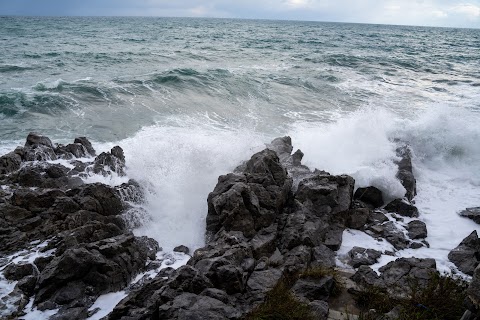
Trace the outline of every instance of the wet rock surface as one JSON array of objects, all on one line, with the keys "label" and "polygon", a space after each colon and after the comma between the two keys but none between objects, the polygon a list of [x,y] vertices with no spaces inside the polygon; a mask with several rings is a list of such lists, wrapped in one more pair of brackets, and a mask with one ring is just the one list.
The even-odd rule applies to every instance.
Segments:
[{"label": "wet rock surface", "polygon": [[[216,187],[208,197],[207,236],[207,245],[195,251],[188,264],[188,269],[180,268],[164,279],[158,276],[123,300],[110,315],[108,319],[179,318],[195,319],[201,315],[207,315],[213,319],[239,319],[245,317],[253,308],[264,300],[267,293],[285,279],[295,275],[308,274],[312,270],[327,270],[335,267],[335,251],[342,245],[342,234],[346,227],[364,230],[377,226],[383,228],[378,236],[397,244],[398,249],[407,248],[413,239],[423,236],[419,222],[412,223],[410,227],[412,239],[408,238],[405,230],[398,230],[386,216],[386,210],[375,211],[371,209],[383,206],[383,197],[378,189],[368,188],[366,194],[354,201],[354,179],[346,175],[334,176],[326,172],[317,170],[312,171],[300,163],[303,153],[298,149],[293,155],[290,137],[276,138],[266,149],[256,154],[232,173],[219,177]],[[368,248],[355,248],[351,253],[353,264],[360,269],[354,278],[383,286],[402,286],[410,280],[410,275],[423,281],[428,281],[430,272],[436,272],[435,261],[430,259],[399,259],[382,268],[380,276],[364,264],[374,264],[382,253]],[[328,312],[328,301],[332,293],[334,279],[328,272],[315,277],[301,277],[290,283],[290,290],[297,298],[310,306],[319,319],[326,319]],[[390,211],[400,215],[417,216],[414,206],[406,200],[391,207]],[[156,299],[141,299],[148,296]]]},{"label": "wet rock surface", "polygon": [[470,208],[467,208],[464,210],[460,212],[460,215],[467,218],[471,219],[477,223],[480,224],[480,207],[474,207]]},{"label": "wet rock surface", "polygon": [[457,267],[461,271],[468,275],[473,275],[476,268],[480,262],[480,240],[476,231],[473,231],[470,235],[465,238],[459,245],[450,252],[448,256],[449,260],[453,262]]},{"label": "wet rock surface", "polygon": [[[127,296],[117,304],[106,319],[242,319],[264,301],[270,291],[285,284],[290,293],[311,309],[317,319],[326,319],[335,284],[336,252],[342,245],[344,231],[348,228],[365,232],[374,238],[390,242],[397,251],[424,245],[417,241],[428,237],[425,223],[413,219],[420,214],[412,202],[416,190],[411,161],[411,153],[407,147],[397,149],[398,177],[407,191],[404,199],[397,199],[385,205],[382,192],[373,186],[355,189],[355,180],[347,175],[334,175],[302,165],[303,152],[294,151],[289,137],[277,138],[231,173],[219,177],[217,184],[207,198],[206,245],[192,252],[180,244],[173,252],[192,255],[187,264],[177,269],[167,268],[159,270],[161,262],[153,260],[160,246],[152,239],[134,236],[129,228],[140,225],[124,219],[137,213],[128,202],[141,203],[144,199],[141,186],[133,180],[114,188],[100,183],[85,184],[82,179],[90,174],[125,176],[125,158],[121,147],[97,155],[87,138],[78,138],[67,146],[55,145],[46,137],[32,133],[24,146],[0,158],[0,181],[7,187],[0,189],[0,252],[9,255],[34,246],[38,257],[27,263],[9,263],[2,271],[6,278],[18,282],[13,293],[18,308],[9,316],[20,316],[30,298],[39,310],[56,310],[57,319],[84,319],[96,312],[89,309],[100,295],[126,289]],[[376,263],[382,254],[396,254],[355,246],[348,254],[349,264],[357,269],[350,282],[359,287],[373,285],[386,289],[393,295],[402,296],[409,281],[413,279],[424,285],[437,270],[433,259],[399,258],[380,268],[378,274],[368,266]],[[453,255],[475,275],[471,288],[471,301],[478,301],[478,267],[466,257],[476,258],[476,233]],[[142,271],[154,272],[133,283],[133,279]],[[67,160],[68,164],[49,163],[55,159]]]},{"label": "wet rock surface", "polygon": [[407,294],[410,284],[414,281],[419,286],[425,286],[432,277],[437,274],[436,263],[434,259],[400,258],[391,262],[379,269],[380,275],[379,275],[369,267],[364,265],[360,267],[356,273],[351,277],[359,286],[373,286],[386,289],[389,294],[400,298]]},{"label": "wet rock surface", "polygon": [[[59,319],[86,318],[90,307],[99,295],[124,289],[139,272],[144,270],[148,261],[154,259],[159,247],[155,240],[144,237],[136,237],[127,229],[122,214],[129,207],[122,189],[133,189],[141,193],[139,186],[133,181],[119,187],[112,187],[99,183],[85,184],[82,179],[93,172],[95,151],[86,137],[75,138],[74,143],[66,146],[54,145],[49,138],[32,132],[27,138],[25,145],[0,158],[0,181],[2,185],[0,208],[0,253],[5,257],[15,257],[16,251],[35,258],[14,263],[5,258],[2,273],[6,279],[17,282],[15,289],[8,297],[0,302],[0,310],[16,299],[15,308],[7,309],[9,313],[2,313],[2,317],[15,318],[22,315],[27,302],[32,296],[34,306],[41,310],[57,310],[55,317]],[[123,157],[121,147],[115,147],[115,157]],[[122,162],[114,168],[118,171],[126,164]],[[62,164],[47,161],[63,159]],[[85,158],[80,163],[76,158]]]}]

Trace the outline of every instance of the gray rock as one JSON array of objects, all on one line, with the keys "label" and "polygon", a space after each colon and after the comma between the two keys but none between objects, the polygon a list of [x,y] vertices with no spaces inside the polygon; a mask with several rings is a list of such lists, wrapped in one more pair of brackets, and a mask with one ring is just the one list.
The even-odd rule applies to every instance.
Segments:
[{"label": "gray rock", "polygon": [[263,257],[268,257],[272,255],[276,248],[277,233],[276,232],[276,225],[272,225],[272,227],[266,228],[261,230],[254,236],[250,242],[253,252],[255,260]]},{"label": "gray rock", "polygon": [[185,254],[189,254],[190,251],[189,248],[183,245],[181,245],[176,247],[172,250],[175,252],[183,253]]},{"label": "gray rock", "polygon": [[74,143],[76,143],[81,144],[86,150],[88,154],[88,155],[93,156],[97,155],[90,141],[85,137],[77,137],[76,139],[75,137]]},{"label": "gray rock", "polygon": [[396,213],[402,216],[414,218],[419,216],[419,213],[417,208],[411,204],[401,199],[396,199],[386,205],[384,209],[389,212],[391,212]]},{"label": "gray rock", "polygon": [[312,249],[309,247],[304,245],[300,245],[287,252],[284,256],[285,256],[284,271],[286,275],[293,275],[299,272],[305,271],[308,267],[311,261],[312,257]]},{"label": "gray rock", "polygon": [[352,203],[354,183],[354,179],[348,175],[334,176],[324,173],[320,173],[311,177],[303,179],[299,184],[295,197],[309,209],[313,212],[320,216],[327,214],[335,214],[349,209]]},{"label": "gray rock", "polygon": [[26,143],[23,149],[22,159],[26,161],[35,161],[56,160],[57,157],[54,151],[54,146],[49,138],[32,132],[27,137]]},{"label": "gray rock", "polygon": [[9,177],[10,182],[26,187],[51,188],[61,189],[64,190],[83,185],[83,181],[79,177],[71,176],[69,169],[62,165],[58,164],[40,163],[42,164],[31,164],[29,163],[13,174]]},{"label": "gray rock", "polygon": [[280,279],[282,275],[282,271],[278,269],[272,269],[265,270],[261,271],[254,271],[250,276],[247,282],[247,286],[248,290],[253,291],[258,291],[262,293],[265,293],[269,291],[277,284]]},{"label": "gray rock", "polygon": [[476,231],[473,231],[470,235],[465,238],[456,248],[451,251],[448,255],[449,260],[453,262],[457,267],[461,271],[469,275],[473,275],[476,268],[480,262],[480,239],[479,239]]},{"label": "gray rock", "polygon": [[158,317],[162,319],[197,320],[208,319],[237,319],[240,317],[240,313],[235,309],[216,299],[206,296],[198,296],[187,293],[183,293],[176,297],[174,299],[171,303],[160,305]]},{"label": "gray rock", "polygon": [[366,208],[358,208],[347,211],[348,214],[345,222],[345,226],[352,229],[363,230],[368,221],[370,214],[370,210]]},{"label": "gray rock", "polygon": [[225,303],[228,303],[229,298],[228,294],[224,291],[219,289],[213,288],[206,288],[201,294],[215,299],[221,301]]},{"label": "gray rock", "polygon": [[323,235],[325,234],[326,230],[329,225],[313,214],[301,204],[295,201],[296,210],[286,216],[284,226],[281,231],[280,240],[282,250],[286,249],[289,250],[300,245],[315,246],[323,243]]},{"label": "gray rock", "polygon": [[363,188],[359,188],[355,191],[354,196],[354,200],[359,200],[371,206],[372,209],[380,207],[384,204],[382,192],[377,188],[372,186],[368,186],[370,187]]},{"label": "gray rock", "polygon": [[25,161],[42,161],[55,160],[57,159],[57,155],[55,153],[53,148],[48,147],[44,145],[34,145],[36,146],[29,147],[25,147],[23,153],[23,158],[21,158]]},{"label": "gray rock", "polygon": [[344,229],[340,226],[335,226],[328,230],[325,236],[324,244],[326,246],[334,251],[337,251],[341,247],[343,234]]},{"label": "gray rock", "polygon": [[417,220],[416,220],[409,222],[407,226],[408,234],[409,238],[414,240],[419,239],[423,239],[427,237],[427,228],[425,223],[421,221]]},{"label": "gray rock", "polygon": [[66,304],[84,297],[86,291],[88,295],[95,297],[101,294],[122,289],[128,284],[134,275],[143,269],[147,260],[148,249],[132,235],[127,234],[93,243],[80,247],[66,250],[62,255],[54,258],[40,274],[36,290],[35,303],[41,303],[48,300],[60,304]]},{"label": "gray rock", "polygon": [[31,297],[34,293],[35,286],[37,282],[37,276],[31,275],[21,279],[16,285],[26,296]]},{"label": "gray rock", "polygon": [[397,297],[401,297],[407,295],[413,278],[420,287],[426,286],[434,274],[438,274],[436,267],[436,263],[434,259],[403,258],[400,258],[380,268],[379,270],[382,274],[381,277],[387,289],[392,294]]},{"label": "gray rock", "polygon": [[375,286],[387,290],[393,297],[400,298],[405,298],[410,292],[411,284],[413,280],[420,287],[426,286],[433,275],[438,274],[436,267],[436,263],[434,259],[400,258],[380,268],[379,271],[382,275],[378,276],[370,267],[364,266],[360,266],[355,274],[351,278],[354,282],[363,287]]},{"label": "gray rock", "polygon": [[373,286],[381,288],[385,287],[385,285],[381,278],[377,274],[374,270],[369,267],[365,265],[361,265],[355,273],[351,278],[354,282],[361,286],[368,287]]},{"label": "gray rock", "polygon": [[304,278],[300,279],[293,285],[292,290],[295,296],[303,300],[305,299],[309,301],[320,300],[326,301],[329,297],[332,290],[334,286],[334,281],[332,276],[326,276],[319,279],[315,278]]},{"label": "gray rock", "polygon": [[332,268],[336,266],[335,257],[335,252],[333,251],[325,245],[320,244],[322,245],[317,246],[312,249],[312,260],[310,266],[314,268],[317,267],[328,268]]},{"label": "gray rock", "polygon": [[375,211],[371,211],[368,218],[368,222],[374,224],[381,224],[384,222],[390,221],[389,220],[386,216],[386,215],[381,212]]},{"label": "gray rock", "polygon": [[406,190],[405,196],[410,202],[416,194],[416,181],[413,172],[412,161],[411,163],[412,154],[411,149],[407,146],[403,146],[396,149],[396,153],[400,160],[396,162],[398,167],[397,178],[399,179]]},{"label": "gray rock", "polygon": [[131,291],[127,297],[117,304],[112,312],[107,316],[109,320],[120,319],[145,319],[145,320],[154,318],[158,313],[159,306],[169,300],[165,298],[165,293],[171,287],[165,286],[166,281],[161,274],[156,277],[146,282],[142,286]]},{"label": "gray rock", "polygon": [[[210,280],[204,275],[194,268],[188,265],[186,265],[179,268],[170,278],[167,283],[170,288],[184,292],[188,292],[198,294],[205,290],[207,288],[212,287]],[[222,275],[218,276],[221,277]]]},{"label": "gray rock", "polygon": [[480,224],[480,207],[473,207],[471,208],[467,208],[459,213],[461,217],[462,216],[471,219],[477,223]]},{"label": "gray rock", "polygon": [[[97,174],[101,174],[105,176],[109,175],[109,171],[117,173],[120,176],[125,176],[125,158],[122,150],[119,146],[115,146],[110,152],[104,152],[97,156],[94,161],[93,171]],[[109,168],[106,172],[105,168]]]},{"label": "gray rock", "polygon": [[282,210],[288,200],[292,181],[287,176],[286,170],[282,166],[277,155],[274,151],[267,149],[253,155],[251,159],[245,164],[244,172],[240,174],[231,174],[219,177],[217,185],[212,193],[208,195],[207,237],[211,238],[221,230],[229,231],[240,231],[248,238],[252,238],[258,230],[268,227],[275,221],[276,217]]},{"label": "gray rock", "polygon": [[349,255],[351,260],[351,264],[354,268],[358,268],[362,265],[371,265],[375,263],[376,263],[381,256],[381,252],[373,249],[369,249],[358,247],[354,247],[349,251],[348,255]]},{"label": "gray rock", "polygon": [[0,157],[0,174],[8,174],[20,169],[21,163],[22,163],[22,159],[20,155],[14,152],[11,152],[7,154]]},{"label": "gray rock", "polygon": [[47,137],[34,132],[31,132],[27,137],[25,145],[25,147],[32,147],[42,145],[53,149],[54,147],[51,140]]},{"label": "gray rock", "polygon": [[284,136],[286,137],[282,137],[274,139],[267,147],[272,150],[276,152],[279,158],[282,163],[286,161],[290,156],[293,150],[292,142],[290,137],[288,136]]},{"label": "gray rock", "polygon": [[84,210],[98,213],[106,216],[111,215],[117,215],[121,214],[124,208],[124,204],[114,188],[108,186],[100,183],[95,183],[93,184],[84,185],[68,191],[67,195],[75,200],[81,207]]},{"label": "gray rock", "polygon": [[4,268],[3,273],[6,279],[9,280],[17,281],[25,277],[29,276],[34,275],[37,273],[35,268],[34,265],[28,263],[22,264],[17,264],[13,263],[8,265]]},{"label": "gray rock", "polygon": [[275,267],[282,265],[284,262],[284,256],[283,256],[278,248],[276,248],[275,252],[272,254],[268,261],[269,261],[269,265]]},{"label": "gray rock", "polygon": [[207,274],[207,276],[211,281],[214,287],[225,291],[229,294],[241,293],[245,290],[246,280],[242,268],[234,265],[225,260],[221,259],[214,262],[212,266]]},{"label": "gray rock", "polygon": [[274,151],[267,149],[253,155],[250,160],[246,164],[245,173],[247,174],[248,182],[253,183],[258,183],[264,186],[272,185],[276,185],[282,187],[287,179],[287,172],[285,168],[281,165],[279,159],[277,155]]},{"label": "gray rock", "polygon": [[474,271],[472,280],[467,291],[468,296],[477,309],[480,307],[480,266],[477,266]]},{"label": "gray rock", "polygon": [[380,225],[374,226],[369,229],[385,238],[389,242],[397,249],[400,250],[407,248],[409,246],[410,242],[402,231],[398,229],[392,221],[389,221]]}]

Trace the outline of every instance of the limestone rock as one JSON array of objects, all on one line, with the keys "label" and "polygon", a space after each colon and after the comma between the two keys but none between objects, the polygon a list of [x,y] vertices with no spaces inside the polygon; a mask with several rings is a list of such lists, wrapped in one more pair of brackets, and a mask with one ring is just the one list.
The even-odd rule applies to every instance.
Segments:
[{"label": "limestone rock", "polygon": [[371,206],[373,208],[372,209],[380,207],[384,204],[382,192],[377,188],[372,186],[368,186],[370,187],[363,188],[359,188],[355,191],[354,198],[355,200],[359,200]]},{"label": "limestone rock", "polygon": [[467,208],[464,210],[460,212],[460,216],[462,216],[471,219],[477,223],[480,224],[480,207],[474,207],[470,208]]},{"label": "limestone rock", "polygon": [[418,220],[414,220],[414,221],[409,222],[407,226],[408,234],[409,238],[414,240],[417,239],[423,239],[427,237],[427,231],[426,224],[423,222]]},{"label": "limestone rock", "polygon": [[467,274],[472,276],[476,268],[480,262],[480,239],[479,239],[476,231],[473,231],[470,235],[465,238],[456,248],[451,251],[448,255],[449,260],[453,262],[457,267],[461,271]]},{"label": "limestone rock", "polygon": [[418,217],[419,213],[417,208],[411,204],[401,199],[396,199],[386,205],[384,209],[389,212],[393,212],[398,214],[402,216],[409,217],[413,218]]}]

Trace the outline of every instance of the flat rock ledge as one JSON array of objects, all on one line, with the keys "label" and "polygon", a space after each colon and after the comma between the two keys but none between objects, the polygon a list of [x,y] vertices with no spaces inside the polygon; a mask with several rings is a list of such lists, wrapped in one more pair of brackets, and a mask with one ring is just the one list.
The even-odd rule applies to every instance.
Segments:
[{"label": "flat rock ledge", "polygon": [[[294,153],[290,137],[277,138],[230,173],[219,177],[217,185],[207,198],[206,245],[195,251],[187,264],[177,269],[164,268],[153,278],[145,277],[133,286],[129,285],[132,279],[141,272],[153,269],[159,245],[152,239],[134,236],[130,230],[137,225],[130,203],[143,201],[143,190],[134,180],[115,188],[100,184],[84,184],[81,177],[88,174],[125,175],[125,158],[120,146],[98,156],[86,138],[78,138],[67,146],[54,145],[48,138],[32,133],[24,146],[0,158],[1,207],[0,252],[7,256],[22,250],[38,249],[39,257],[30,263],[14,263],[6,257],[0,271],[5,278],[18,283],[8,298],[15,306],[7,318],[21,317],[29,300],[40,310],[58,310],[52,319],[86,319],[95,311],[88,311],[99,295],[128,288],[128,294],[104,319],[243,319],[264,302],[271,290],[285,284],[291,294],[309,308],[316,320],[331,318],[353,302],[349,293],[372,285],[387,290],[391,295],[403,297],[406,283],[414,279],[422,286],[437,272],[435,259],[402,258],[391,262],[376,272],[369,267],[385,254],[392,255],[398,250],[428,246],[426,225],[418,219],[419,213],[413,202],[416,191],[416,182],[413,175],[410,150],[407,145],[397,148],[398,177],[406,189],[405,197],[386,203],[380,190],[372,186],[355,189],[355,180],[347,175],[334,175],[301,165],[303,154],[299,149]],[[393,252],[382,252],[368,248],[355,247],[347,254],[348,263],[357,269],[353,273],[341,273],[349,288],[338,298],[335,278],[336,252],[341,246],[343,233],[346,229],[360,230],[393,246]],[[480,298],[480,273],[478,264],[465,264],[474,275],[469,290],[470,312],[475,314]],[[70,162],[69,167],[47,161],[61,158]],[[174,251],[188,253],[188,248],[179,245]],[[8,307],[3,299],[0,303],[0,312]],[[80,162],[77,158],[90,158],[90,162]],[[472,244],[469,238],[462,248]]]}]

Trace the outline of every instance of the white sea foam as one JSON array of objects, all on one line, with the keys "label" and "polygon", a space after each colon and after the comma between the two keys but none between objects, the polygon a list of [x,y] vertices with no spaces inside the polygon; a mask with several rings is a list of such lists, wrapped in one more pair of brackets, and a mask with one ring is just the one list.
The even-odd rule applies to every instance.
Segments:
[{"label": "white sea foam", "polygon": [[87,319],[92,320],[97,320],[101,319],[113,311],[113,310],[118,303],[128,295],[125,291],[120,291],[118,292],[114,292],[103,295],[99,297],[96,301],[89,309],[90,311],[98,309],[98,311]]},{"label": "white sea foam", "polygon": [[405,190],[396,177],[396,166],[393,162],[396,158],[395,154],[396,144],[390,140],[389,131],[397,124],[393,114],[382,109],[368,109],[355,112],[333,123],[313,124],[299,123],[295,125],[291,133],[295,148],[301,148],[305,155],[304,163],[310,167],[328,171],[333,174],[350,174],[356,179],[356,187],[374,185],[383,191],[387,198],[396,198],[404,196]]},{"label": "white sea foam", "polygon": [[37,308],[33,306],[34,299],[32,298],[25,308],[25,310],[27,314],[19,318],[22,320],[45,320],[49,319],[58,312],[59,309],[41,311],[37,309]]},{"label": "white sea foam", "polygon": [[162,247],[167,251],[178,245],[183,244],[194,250],[204,244],[205,220],[207,209],[207,194],[212,191],[217,181],[218,176],[230,172],[244,160],[249,159],[252,154],[264,147],[265,138],[257,134],[246,131],[231,131],[215,129],[209,126],[185,127],[171,127],[152,126],[143,129],[133,137],[119,142],[125,152],[128,177],[135,179],[145,186],[147,191],[145,208],[153,219],[135,232],[140,235],[147,235],[157,240]]},{"label": "white sea foam", "polygon": [[[397,169],[394,163],[396,144],[393,139],[399,139],[412,147],[414,171],[417,181],[418,194],[415,200],[420,212],[420,219],[427,224],[429,248],[402,250],[397,253],[397,257],[409,257],[436,258],[439,270],[448,272],[455,269],[452,263],[448,261],[447,254],[474,230],[480,231],[479,226],[471,220],[460,217],[457,213],[467,207],[480,206],[480,128],[477,124],[480,119],[480,114],[472,110],[442,106],[438,106],[419,113],[412,119],[407,119],[381,109],[368,109],[353,113],[333,123],[308,125],[302,124],[295,126],[292,132],[293,141],[305,154],[306,165],[329,171],[333,174],[347,173],[356,178],[356,187],[373,185],[381,189],[388,198],[401,197],[404,191],[395,175]],[[368,247],[371,243],[358,236],[359,241],[355,245]],[[392,259],[382,258],[376,269]]]}]

